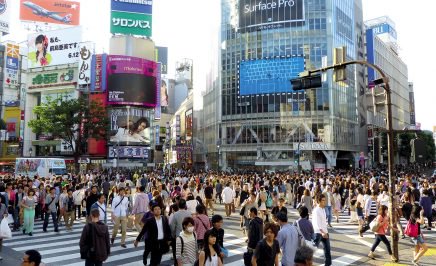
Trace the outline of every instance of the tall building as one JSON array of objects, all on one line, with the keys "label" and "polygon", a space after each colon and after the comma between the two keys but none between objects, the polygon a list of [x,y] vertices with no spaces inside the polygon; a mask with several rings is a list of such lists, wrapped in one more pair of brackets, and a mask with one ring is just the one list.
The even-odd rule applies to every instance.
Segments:
[{"label": "tall building", "polygon": [[[401,59],[398,52],[397,35],[394,22],[388,17],[382,17],[365,21],[366,35],[366,54],[368,62],[372,63],[380,67],[388,77],[391,90],[392,112],[392,125],[394,130],[403,130],[410,127],[411,123],[411,118],[414,118],[414,109],[411,105],[410,97],[413,97],[413,84],[408,83],[408,71],[407,66]],[[383,88],[373,86],[372,81],[381,77],[373,70],[368,68],[368,86],[373,89],[367,91],[367,100],[368,138],[369,150],[372,155],[374,163],[385,163],[387,159],[387,151],[383,151],[380,135],[379,133],[386,130],[386,121],[387,113],[384,105],[379,109],[374,107],[373,93],[384,92]]]},{"label": "tall building", "polygon": [[[324,74],[322,87],[305,91],[293,91],[289,80],[298,76],[300,72],[332,64],[332,51],[334,47],[347,46],[346,60],[357,60],[364,57],[362,0],[333,0],[333,1],[293,0],[293,1],[221,0],[221,47],[219,57],[219,91],[208,90],[205,96],[205,109],[211,104],[207,98],[214,95],[220,95],[219,116],[216,120],[211,118],[211,123],[204,124],[211,132],[204,132],[209,139],[205,145],[212,145],[212,136],[216,134],[217,159],[220,168],[250,168],[255,166],[260,169],[296,169],[296,160],[298,156],[302,167],[316,169],[357,166],[359,155],[364,147],[359,145],[360,130],[365,129],[366,117],[364,102],[359,102],[360,97],[364,95],[364,72],[360,66],[347,67],[347,80],[340,83],[333,82],[331,71]],[[217,129],[212,120],[217,121],[218,133],[210,133]]]}]

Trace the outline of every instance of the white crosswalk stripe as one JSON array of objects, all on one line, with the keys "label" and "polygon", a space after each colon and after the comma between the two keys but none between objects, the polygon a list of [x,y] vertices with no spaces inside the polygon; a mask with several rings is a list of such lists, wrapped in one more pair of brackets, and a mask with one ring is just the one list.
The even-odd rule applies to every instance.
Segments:
[{"label": "white crosswalk stripe", "polygon": [[[42,232],[43,222],[39,220],[35,221],[33,236],[25,235],[20,231],[13,232],[13,239],[4,240],[3,245],[11,248],[16,251],[21,252],[31,249],[35,249],[39,251],[43,258],[43,262],[48,266],[67,265],[84,265],[84,260],[80,260],[79,243],[80,237],[85,221],[82,217],[81,221],[75,220],[73,227],[73,231],[67,232],[64,226],[59,226],[59,232],[54,232],[52,221],[50,220],[47,228],[48,232]],[[133,241],[136,239],[137,231],[127,231],[126,238],[127,249],[120,246],[120,236],[118,235],[113,246],[111,246],[111,254],[104,265],[142,265],[142,259],[144,244],[142,241],[136,249],[133,245]],[[236,265],[243,265],[242,259],[242,255],[246,250],[246,245],[245,238],[241,238],[232,234],[225,234],[225,245],[229,251],[229,257],[225,259]],[[163,256],[161,265],[173,265],[171,251]],[[108,223],[109,232],[112,233],[113,224]],[[110,212],[108,219],[110,221]]]}]

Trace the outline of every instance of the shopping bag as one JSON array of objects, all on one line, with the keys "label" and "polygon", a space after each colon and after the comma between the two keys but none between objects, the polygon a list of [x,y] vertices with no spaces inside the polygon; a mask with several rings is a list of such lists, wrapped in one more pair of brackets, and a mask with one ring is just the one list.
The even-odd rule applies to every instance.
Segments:
[{"label": "shopping bag", "polygon": [[5,239],[10,239],[12,237],[12,233],[10,228],[9,227],[7,219],[3,219],[0,225],[0,238]]},{"label": "shopping bag", "polygon": [[14,220],[12,215],[8,215],[7,218],[8,224],[14,224]]}]

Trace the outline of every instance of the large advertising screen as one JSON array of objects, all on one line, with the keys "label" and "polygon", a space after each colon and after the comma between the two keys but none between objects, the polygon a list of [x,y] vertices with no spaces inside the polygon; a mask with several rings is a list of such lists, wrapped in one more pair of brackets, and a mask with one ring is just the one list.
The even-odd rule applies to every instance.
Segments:
[{"label": "large advertising screen", "polygon": [[49,23],[68,25],[80,25],[80,1],[53,0],[20,0],[20,20],[27,21]]},{"label": "large advertising screen", "polygon": [[156,62],[134,57],[124,56],[116,56],[108,56],[107,63],[107,80],[108,102],[109,105],[138,105],[155,108],[158,100],[157,64]]},{"label": "large advertising screen", "polygon": [[262,59],[241,61],[239,65],[239,77],[238,81],[239,95],[268,94],[275,93],[292,92],[292,86],[289,80],[298,77],[299,73],[304,71],[305,67],[304,56],[295,56],[293,57]]},{"label": "large advertising screen", "polygon": [[28,37],[28,68],[35,68],[40,67],[74,63],[78,62],[80,58],[79,46],[81,41],[82,31],[82,27],[73,27],[60,30],[50,31],[31,34]]},{"label": "large advertising screen", "polygon": [[280,28],[289,27],[292,23],[303,22],[305,18],[304,15],[304,0],[299,0],[239,0],[239,30],[241,33],[259,30]]},{"label": "large advertising screen", "polygon": [[150,145],[151,139],[151,132],[150,127],[152,119],[152,110],[143,108],[133,107],[122,107],[120,108],[114,108],[109,111],[110,120],[109,143],[111,145],[118,144],[123,146],[128,145],[138,145],[145,146]]}]

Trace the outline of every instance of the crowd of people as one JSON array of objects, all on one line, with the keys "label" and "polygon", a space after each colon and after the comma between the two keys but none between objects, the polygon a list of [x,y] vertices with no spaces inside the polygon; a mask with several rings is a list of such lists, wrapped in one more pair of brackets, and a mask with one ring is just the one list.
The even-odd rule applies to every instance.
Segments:
[{"label": "crowd of people", "polygon": [[[9,215],[13,216],[12,231],[20,231],[31,239],[35,220],[43,220],[43,231],[73,230],[75,220],[87,219],[80,240],[80,254],[86,265],[101,265],[110,256],[111,248],[120,233],[120,246],[126,248],[126,233],[129,229],[139,234],[133,244],[136,248],[140,242],[144,242],[143,265],[160,265],[163,255],[170,252],[175,265],[188,265],[213,266],[224,265],[229,254],[224,244],[225,219],[240,215],[240,227],[246,237],[247,250],[243,256],[245,265],[312,265],[313,253],[318,247],[323,249],[325,266],[332,265],[329,231],[334,220],[338,224],[340,212],[348,212],[350,218],[349,223],[356,223],[360,226],[356,233],[362,237],[368,231],[376,235],[374,243],[367,256],[374,259],[376,247],[382,242],[386,245],[389,254],[393,255],[387,235],[390,229],[388,209],[389,201],[387,175],[377,171],[345,171],[307,172],[300,174],[287,172],[279,173],[254,173],[235,174],[211,172],[203,173],[194,173],[182,171],[166,172],[136,172],[128,176],[98,172],[64,177],[3,177],[0,182],[0,219],[5,218]],[[433,226],[434,207],[436,196],[435,180],[421,175],[398,172],[395,177],[395,197],[397,222],[402,217],[408,221],[405,229],[399,222],[391,228],[414,243],[412,264],[416,265],[427,250],[423,229],[431,230]],[[300,218],[294,221],[289,220],[290,209],[298,210]],[[216,213],[217,204],[224,204],[225,217]],[[113,224],[111,232],[108,227],[109,222]]]}]

